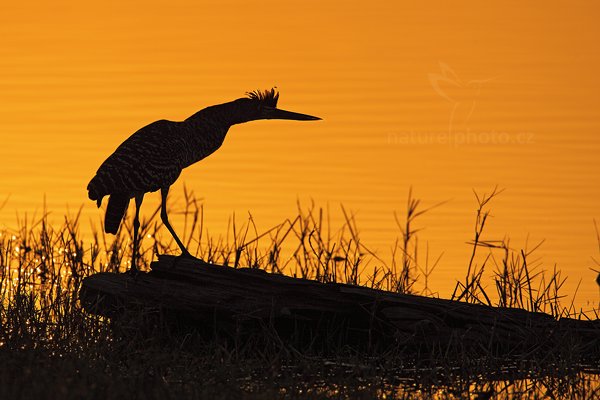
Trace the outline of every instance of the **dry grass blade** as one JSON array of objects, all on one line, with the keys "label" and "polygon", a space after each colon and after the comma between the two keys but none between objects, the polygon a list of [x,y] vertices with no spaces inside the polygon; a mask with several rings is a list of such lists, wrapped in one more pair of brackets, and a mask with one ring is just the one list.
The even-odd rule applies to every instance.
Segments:
[{"label": "dry grass blade", "polygon": [[[500,397],[533,388],[556,398],[594,398],[600,392],[597,378],[576,361],[580,345],[565,338],[564,348],[549,348],[542,359],[504,359],[476,357],[461,351],[461,346],[433,349],[427,356],[408,361],[401,345],[382,354],[360,354],[344,348],[330,360],[292,348],[266,325],[250,341],[242,342],[236,338],[202,337],[188,331],[182,338],[163,321],[153,320],[157,310],[142,310],[117,330],[108,320],[86,314],[76,299],[83,278],[101,271],[125,272],[132,254],[132,225],[127,221],[115,237],[94,229],[90,239],[81,237],[81,208],[58,224],[50,224],[46,210],[39,218],[19,218],[16,230],[0,232],[0,365],[0,398],[15,398],[18,392],[25,398],[82,398],[93,392],[100,398],[240,398],[251,394],[256,398],[299,397],[307,393],[319,398],[395,398],[434,397],[444,393],[460,398],[493,395]],[[251,214],[242,224],[233,216],[226,236],[212,237],[203,221],[204,207],[185,187],[184,230],[185,244],[196,247],[193,253],[212,263],[256,268],[329,282],[342,282],[404,292],[415,292],[415,282],[424,277],[424,294],[432,294],[427,279],[440,262],[441,254],[430,264],[428,243],[424,256],[419,256],[418,219],[437,205],[427,208],[409,192],[405,221],[394,215],[401,233],[393,248],[391,265],[363,243],[355,214],[341,206],[341,222],[334,227],[329,209],[298,204],[298,214],[261,233]],[[466,277],[457,283],[454,297],[471,302],[521,308],[551,313],[554,317],[573,316],[574,306],[562,306],[565,279],[556,267],[546,272],[534,257],[541,242],[530,249],[511,249],[508,239],[490,240],[484,237],[493,197],[502,192],[496,188],[488,195],[476,195],[478,209]],[[170,238],[163,238],[158,208],[141,221],[140,260],[145,270],[157,253],[176,252]],[[490,272],[496,294],[486,291],[486,272]],[[141,332],[139,328],[147,320],[155,321],[150,332]],[[586,318],[598,319],[597,309]],[[595,225],[600,252],[600,233]]]}]

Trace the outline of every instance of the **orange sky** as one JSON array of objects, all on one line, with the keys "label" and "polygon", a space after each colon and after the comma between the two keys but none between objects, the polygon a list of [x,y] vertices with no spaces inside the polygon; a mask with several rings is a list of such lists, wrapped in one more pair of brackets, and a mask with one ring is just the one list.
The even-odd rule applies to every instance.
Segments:
[{"label": "orange sky", "polygon": [[[450,201],[423,220],[425,238],[437,252],[446,252],[435,282],[443,295],[448,281],[461,276],[469,250],[464,244],[471,237],[474,203],[471,189],[488,190],[496,185],[508,189],[498,200],[490,236],[511,235],[516,246],[523,246],[528,234],[534,240],[546,239],[541,259],[549,269],[555,262],[568,272],[570,291],[583,279],[581,304],[598,300],[590,256],[597,254],[592,218],[599,218],[598,151],[600,69],[598,11],[597,3],[445,2],[300,2],[186,1],[89,4],[59,1],[55,2],[16,2],[4,5],[0,20],[0,131],[2,138],[0,199],[10,196],[0,214],[2,226],[14,226],[14,213],[40,211],[44,197],[55,216],[86,203],[84,215],[96,219],[99,213],[86,197],[85,187],[98,166],[130,133],[158,118],[181,120],[205,106],[235,99],[248,90],[279,86],[282,108],[318,115],[325,121],[311,126],[269,121],[233,128],[222,150],[184,173],[181,180],[204,198],[212,231],[224,231],[228,214],[252,212],[265,229],[290,216],[297,198],[355,209],[366,239],[386,255],[396,235],[392,212],[402,212],[409,186],[428,204]],[[430,77],[448,76],[437,90]]]}]

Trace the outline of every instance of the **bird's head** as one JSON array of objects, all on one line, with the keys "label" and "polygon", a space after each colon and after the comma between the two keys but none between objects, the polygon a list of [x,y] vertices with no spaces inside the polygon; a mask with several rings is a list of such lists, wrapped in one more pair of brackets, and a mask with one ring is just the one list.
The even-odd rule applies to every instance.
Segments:
[{"label": "bird's head", "polygon": [[277,104],[279,97],[279,93],[274,88],[270,90],[260,91],[258,90],[247,93],[247,97],[238,99],[234,102],[239,108],[239,113],[240,121],[237,123],[263,119],[276,119],[304,121],[315,120],[320,120],[321,118],[309,115],[284,110],[277,108]]}]

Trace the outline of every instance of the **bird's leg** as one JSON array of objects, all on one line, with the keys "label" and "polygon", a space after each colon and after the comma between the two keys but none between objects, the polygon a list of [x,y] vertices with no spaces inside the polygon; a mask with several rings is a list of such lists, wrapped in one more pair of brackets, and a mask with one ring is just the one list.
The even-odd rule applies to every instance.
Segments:
[{"label": "bird's leg", "polygon": [[136,210],[133,224],[134,228],[133,247],[133,251],[130,271],[134,273],[138,271],[137,267],[138,245],[138,234],[140,225],[139,218],[139,212],[143,201],[144,193],[140,194],[136,194],[135,197]]},{"label": "bird's leg", "polygon": [[166,205],[168,192],[169,192],[169,187],[165,188],[162,188],[161,191],[162,202],[161,207],[161,219],[162,221],[169,231],[182,251],[182,256],[192,257],[169,223],[168,218]]}]

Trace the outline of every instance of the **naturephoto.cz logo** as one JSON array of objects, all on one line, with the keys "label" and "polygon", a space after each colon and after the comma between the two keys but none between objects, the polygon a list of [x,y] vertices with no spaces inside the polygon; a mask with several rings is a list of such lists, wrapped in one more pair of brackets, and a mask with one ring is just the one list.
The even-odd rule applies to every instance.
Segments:
[{"label": "naturephoto.cz logo", "polygon": [[489,129],[476,131],[471,128],[469,123],[475,112],[479,97],[486,83],[496,78],[462,80],[447,63],[439,62],[440,72],[427,74],[431,86],[438,96],[449,104],[448,129],[441,131],[416,131],[392,132],[388,133],[388,144],[437,144],[457,146],[478,144],[487,145],[508,145],[513,144],[522,145],[533,144],[535,135],[531,132],[511,132]]}]

